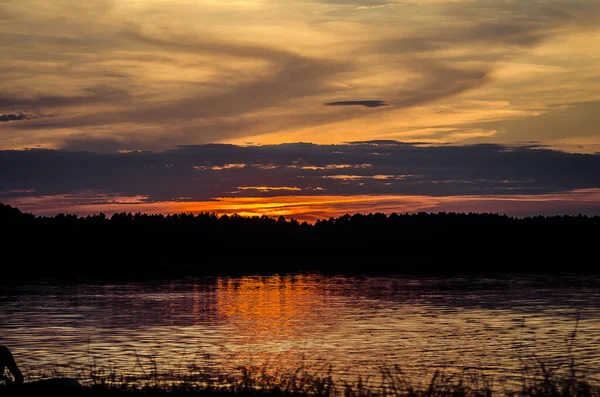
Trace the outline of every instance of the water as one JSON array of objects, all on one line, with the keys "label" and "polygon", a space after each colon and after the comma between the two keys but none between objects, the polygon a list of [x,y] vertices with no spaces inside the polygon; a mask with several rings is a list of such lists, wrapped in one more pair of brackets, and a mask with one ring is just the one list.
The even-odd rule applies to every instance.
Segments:
[{"label": "water", "polygon": [[[436,369],[459,371],[475,368],[501,382],[517,381],[525,365],[537,366],[536,360],[552,365],[567,363],[570,355],[589,378],[596,379],[600,373],[600,276],[508,276],[493,278],[331,277],[316,275],[289,276],[189,279],[167,282],[142,282],[123,284],[38,285],[5,287],[0,291],[0,343],[9,346],[26,375],[32,378],[43,376],[50,369],[62,368],[63,374],[84,377],[93,369],[104,368],[125,375],[140,377],[155,367],[162,372],[183,373],[195,366],[228,374],[239,374],[239,366],[266,365],[270,371],[291,372],[303,365],[323,374],[330,363],[335,378],[354,380],[359,376],[376,378],[382,366],[399,366],[409,381],[419,383]],[[572,337],[577,323],[576,337]]]}]

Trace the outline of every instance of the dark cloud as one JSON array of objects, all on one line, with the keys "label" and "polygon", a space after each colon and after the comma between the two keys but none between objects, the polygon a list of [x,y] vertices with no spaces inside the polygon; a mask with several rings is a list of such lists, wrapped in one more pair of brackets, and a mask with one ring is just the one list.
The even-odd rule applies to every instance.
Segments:
[{"label": "dark cloud", "polygon": [[342,101],[325,103],[326,106],[362,106],[370,108],[374,108],[378,107],[389,106],[385,101],[379,100],[357,100],[355,101]]},{"label": "dark cloud", "polygon": [[69,107],[109,102],[112,103],[118,103],[128,98],[129,96],[126,90],[105,85],[97,85],[95,86],[86,88],[81,95],[66,96],[60,95],[37,95],[23,96],[0,94],[0,109],[15,108],[44,108]]},{"label": "dark cloud", "polygon": [[0,114],[0,122],[18,121],[27,120],[42,119],[56,117],[56,114],[30,114],[18,113],[16,114]]},{"label": "dark cloud", "polygon": [[506,146],[493,144],[462,146],[427,146],[388,141],[374,141],[333,145],[289,144],[258,146],[243,146],[216,144],[187,146],[160,152],[100,153],[50,150],[0,151],[0,190],[5,198],[25,196],[85,193],[148,197],[150,201],[173,200],[182,197],[198,201],[227,196],[310,195],[420,195],[436,196],[457,195],[531,195],[562,192],[577,189],[600,188],[600,155],[571,154],[535,146]]},{"label": "dark cloud", "polygon": [[384,6],[390,4],[390,2],[386,0],[320,0],[320,2],[330,4],[344,5],[357,6],[364,6],[369,7]]},{"label": "dark cloud", "polygon": [[105,153],[114,153],[119,151],[138,150],[142,148],[146,148],[148,144],[142,140],[138,139],[125,137],[119,138],[112,138],[108,137],[104,138],[92,137],[83,135],[73,138],[66,139],[62,148],[65,150],[76,152],[89,151],[92,147],[94,152]]},{"label": "dark cloud", "polygon": [[0,114],[0,122],[18,121],[27,119],[27,115],[20,113],[18,114]]}]

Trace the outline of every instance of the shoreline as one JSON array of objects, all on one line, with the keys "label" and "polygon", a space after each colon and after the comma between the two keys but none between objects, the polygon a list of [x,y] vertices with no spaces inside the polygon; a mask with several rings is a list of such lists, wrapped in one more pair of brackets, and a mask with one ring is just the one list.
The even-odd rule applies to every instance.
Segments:
[{"label": "shoreline", "polygon": [[253,396],[326,397],[383,397],[387,396],[422,397],[491,397],[495,396],[520,397],[600,397],[600,383],[577,370],[575,363],[571,361],[564,366],[549,367],[540,362],[536,370],[530,369],[520,375],[523,379],[509,387],[478,369],[445,372],[437,370],[417,384],[412,384],[403,379],[402,371],[398,367],[382,368],[379,374],[365,379],[359,378],[352,382],[335,380],[330,373],[310,372],[301,368],[290,374],[272,374],[262,371],[260,367],[240,369],[240,374],[233,376],[197,373],[193,375],[179,374],[180,379],[160,380],[159,374],[150,372],[142,379],[127,379],[114,373],[93,377],[86,381],[69,378],[54,377],[25,383],[21,385],[0,385],[0,396],[104,396],[136,396],[173,395],[239,397]]}]

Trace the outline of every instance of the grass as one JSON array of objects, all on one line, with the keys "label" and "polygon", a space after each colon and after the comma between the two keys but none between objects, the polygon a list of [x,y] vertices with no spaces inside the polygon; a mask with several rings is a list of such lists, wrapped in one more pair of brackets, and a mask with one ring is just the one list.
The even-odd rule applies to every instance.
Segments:
[{"label": "grass", "polygon": [[600,385],[587,378],[584,372],[579,370],[572,360],[565,365],[550,366],[538,360],[534,367],[525,367],[518,385],[499,383],[479,370],[452,371],[439,369],[417,385],[407,381],[400,366],[382,367],[379,373],[366,378],[359,377],[353,381],[334,379],[331,366],[315,367],[303,366],[290,373],[280,372],[277,367],[268,364],[240,366],[238,373],[231,375],[217,373],[209,367],[192,365],[185,370],[175,371],[160,371],[153,359],[143,367],[140,359],[141,375],[135,377],[120,375],[112,368],[99,368],[93,364],[87,369],[55,368],[36,374],[35,378],[73,377],[81,381],[84,387],[73,390],[28,390],[17,387],[0,387],[0,396],[89,396],[93,397],[130,396],[186,395],[201,397],[248,397],[252,396],[293,397],[391,397],[395,396],[418,397],[600,397]]}]

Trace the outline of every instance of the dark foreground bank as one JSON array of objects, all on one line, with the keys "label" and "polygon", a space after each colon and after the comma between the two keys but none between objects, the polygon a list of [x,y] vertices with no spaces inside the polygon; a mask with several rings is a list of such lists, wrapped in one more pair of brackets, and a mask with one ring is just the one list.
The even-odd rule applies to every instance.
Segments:
[{"label": "dark foreground bank", "polygon": [[32,278],[49,276],[107,278],[153,275],[162,276],[310,271],[356,273],[431,273],[531,271],[535,272],[574,271],[598,271],[596,243],[600,232],[600,217],[566,216],[516,218],[495,214],[429,213],[407,214],[355,214],[320,221],[310,224],[282,218],[227,216],[204,213],[198,214],[156,215],[121,213],[108,217],[103,214],[84,217],[63,214],[53,217],[37,217],[0,203],[0,226],[3,236],[3,269],[5,277]]},{"label": "dark foreground bank", "polygon": [[186,396],[203,397],[249,397],[253,396],[276,397],[383,397],[387,396],[424,397],[492,397],[496,396],[515,397],[600,397],[600,387],[572,369],[563,375],[557,373],[555,368],[548,368],[542,365],[538,372],[523,377],[520,386],[516,387],[499,384],[491,377],[486,377],[477,372],[465,372],[461,374],[447,374],[437,371],[429,378],[417,385],[408,384],[402,377],[401,371],[396,368],[392,370],[382,369],[382,373],[367,379],[360,379],[355,382],[336,382],[329,376],[310,375],[300,370],[293,374],[277,377],[251,372],[243,372],[242,376],[234,379],[219,379],[219,385],[180,382],[169,385],[149,382],[142,386],[116,382],[115,379],[105,378],[86,386],[74,384],[72,379],[53,379],[16,386],[0,386],[0,397],[32,397],[59,396],[82,397]]}]

